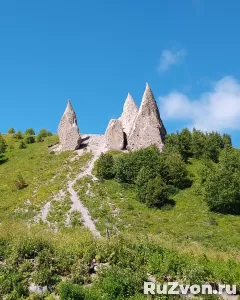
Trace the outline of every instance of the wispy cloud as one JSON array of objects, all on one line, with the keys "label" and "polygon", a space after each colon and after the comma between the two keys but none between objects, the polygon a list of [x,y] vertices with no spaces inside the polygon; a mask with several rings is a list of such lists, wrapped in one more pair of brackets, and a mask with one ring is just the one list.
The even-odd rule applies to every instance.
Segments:
[{"label": "wispy cloud", "polygon": [[186,126],[190,128],[194,127],[206,131],[213,131],[211,130],[221,131],[229,129],[234,130],[240,130],[240,84],[234,77],[229,76],[223,78],[214,84],[212,91],[201,94],[198,100],[191,99],[183,93],[173,92],[168,95],[163,97],[159,97],[161,112],[163,119],[181,120],[186,122]]},{"label": "wispy cloud", "polygon": [[181,63],[186,55],[186,50],[182,49],[175,51],[166,49],[162,51],[159,64],[158,69],[160,72],[164,72],[168,70],[171,66]]}]

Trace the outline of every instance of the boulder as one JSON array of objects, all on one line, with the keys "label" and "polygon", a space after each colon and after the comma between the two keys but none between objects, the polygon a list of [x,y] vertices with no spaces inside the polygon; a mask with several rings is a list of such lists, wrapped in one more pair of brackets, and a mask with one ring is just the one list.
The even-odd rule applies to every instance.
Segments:
[{"label": "boulder", "polygon": [[115,119],[111,119],[106,130],[105,135],[105,139],[107,147],[110,150],[120,150],[124,149],[125,141],[122,125],[120,120]]},{"label": "boulder", "polygon": [[81,138],[78,127],[77,123],[77,119],[75,111],[74,111],[72,106],[70,100],[68,100],[68,103],[65,111],[61,119],[58,129],[58,134],[61,146],[62,146],[62,150],[75,150],[79,148],[81,143]]},{"label": "boulder", "polygon": [[130,94],[128,92],[128,94],[123,107],[123,111],[121,117],[118,119],[121,121],[123,130],[128,138],[138,113],[138,108],[134,100]]},{"label": "boulder", "polygon": [[146,84],[146,88],[142,100],[142,102],[128,139],[128,150],[136,150],[141,148],[145,148],[152,145],[156,145],[159,150],[162,151],[164,145],[164,141],[166,133],[166,130],[162,122],[156,101],[155,100],[152,92],[148,84]]}]

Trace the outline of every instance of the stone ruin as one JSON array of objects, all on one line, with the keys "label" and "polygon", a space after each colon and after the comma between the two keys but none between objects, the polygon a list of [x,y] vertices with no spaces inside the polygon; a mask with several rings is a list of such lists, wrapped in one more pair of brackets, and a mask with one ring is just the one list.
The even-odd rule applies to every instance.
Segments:
[{"label": "stone ruin", "polygon": [[79,149],[81,142],[81,138],[78,127],[77,123],[77,119],[75,111],[74,111],[72,106],[70,100],[68,100],[68,103],[65,111],[61,119],[58,129],[58,133],[59,139],[62,149],[63,150],[74,150]]},{"label": "stone ruin", "polygon": [[[123,107],[122,115],[117,119],[111,119],[105,133],[105,141],[107,149],[112,150],[135,150],[148,147],[155,144],[160,151],[163,149],[166,130],[160,117],[158,107],[150,87],[146,83],[146,88],[144,92],[141,104],[139,110],[134,100],[130,94],[128,94]],[[60,146],[62,150],[74,150],[79,149],[82,141],[77,124],[77,118],[69,99],[68,104],[60,122],[58,129],[58,133],[61,146]]]},{"label": "stone ruin", "polygon": [[164,141],[166,133],[166,130],[161,119],[157,104],[150,87],[146,83],[146,87],[139,110],[138,109],[131,95],[129,93],[128,95],[123,108],[123,112],[120,118],[117,120],[112,119],[109,123],[105,135],[107,147],[110,150],[135,150],[148,147],[155,144],[159,150],[162,151],[164,145]]}]

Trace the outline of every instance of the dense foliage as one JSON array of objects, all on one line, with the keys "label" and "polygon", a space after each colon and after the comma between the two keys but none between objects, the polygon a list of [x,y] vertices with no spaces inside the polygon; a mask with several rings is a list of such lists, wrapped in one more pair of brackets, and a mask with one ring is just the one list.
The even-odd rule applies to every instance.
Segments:
[{"label": "dense foliage", "polygon": [[[156,241],[143,236],[135,237],[117,237],[107,243],[103,240],[94,241],[86,232],[79,232],[79,238],[70,231],[52,234],[28,233],[22,230],[22,236],[18,238],[12,234],[6,237],[2,231],[0,238],[0,259],[5,262],[0,265],[0,297],[8,299],[47,299],[74,300],[83,299],[87,300],[104,299],[108,300],[139,299],[145,299],[143,293],[143,283],[148,280],[149,273],[161,282],[172,281],[180,281],[186,284],[202,284],[209,280],[214,287],[220,279],[221,283],[236,284],[239,291],[240,286],[240,265],[232,260],[209,259],[205,256],[197,256],[187,253],[183,253],[158,245]],[[28,286],[33,283],[42,286],[47,286],[47,290],[43,295],[29,294]],[[93,258],[99,264],[99,271],[92,277],[89,266]],[[76,281],[76,273],[84,274],[86,281]],[[170,297],[165,299],[174,299]]]},{"label": "dense foliage", "polygon": [[1,134],[0,132],[0,155],[4,153],[6,149],[7,146],[5,141],[2,135]]},{"label": "dense foliage", "polygon": [[25,134],[28,135],[35,135],[35,132],[33,128],[28,128],[27,130],[26,128]]},{"label": "dense foliage", "polygon": [[102,179],[109,179],[114,177],[117,181],[123,184],[130,184],[135,185],[139,201],[145,203],[150,207],[153,206],[160,207],[164,205],[173,191],[184,188],[190,185],[190,181],[188,178],[188,174],[186,166],[180,154],[176,152],[165,151],[161,154],[155,146],[152,146],[145,149],[112,156],[110,153],[102,154],[96,164],[97,176]]}]

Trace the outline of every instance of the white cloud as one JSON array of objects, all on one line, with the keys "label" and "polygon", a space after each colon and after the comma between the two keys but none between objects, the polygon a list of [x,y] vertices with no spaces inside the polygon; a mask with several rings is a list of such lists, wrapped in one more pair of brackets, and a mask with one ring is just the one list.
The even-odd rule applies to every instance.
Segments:
[{"label": "white cloud", "polygon": [[175,65],[181,63],[186,55],[186,51],[183,49],[176,51],[167,50],[163,50],[163,51],[160,58],[160,62],[158,68],[160,72],[164,72],[168,70],[172,65]]},{"label": "white cloud", "polygon": [[186,125],[190,128],[194,127],[206,131],[213,131],[211,130],[222,131],[227,129],[240,130],[240,84],[237,80],[230,76],[223,78],[214,84],[213,91],[201,94],[198,100],[190,99],[184,94],[177,92],[173,92],[168,95],[163,97],[159,97],[160,103],[161,116],[165,119],[180,120],[186,121]]}]

